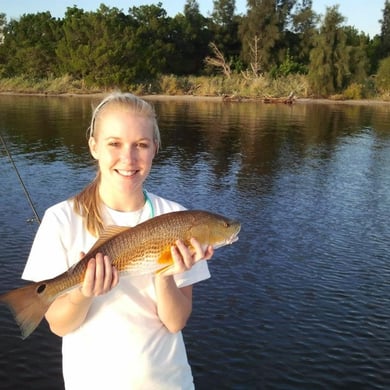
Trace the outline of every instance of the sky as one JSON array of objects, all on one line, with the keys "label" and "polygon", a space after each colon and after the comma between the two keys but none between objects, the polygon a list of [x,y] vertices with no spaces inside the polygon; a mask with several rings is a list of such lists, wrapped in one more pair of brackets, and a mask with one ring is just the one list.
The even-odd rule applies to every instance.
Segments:
[{"label": "sky", "polygon": [[[167,12],[169,16],[174,16],[178,13],[183,11],[185,0],[157,0],[153,1],[145,0],[100,0],[96,1],[90,0],[0,0],[0,13],[5,13],[8,20],[12,18],[16,19],[20,16],[26,13],[33,13],[49,11],[53,17],[63,18],[67,8],[75,5],[79,8],[85,11],[94,11],[100,7],[98,6],[102,3],[109,7],[115,7],[127,13],[128,9],[134,6],[156,4],[161,1],[163,7]],[[377,34],[380,34],[380,25],[379,20],[382,19],[385,0],[313,0],[313,9],[316,13],[324,15],[327,7],[339,4],[339,11],[346,19],[346,25],[354,26],[358,31],[362,31],[372,37]],[[205,17],[213,10],[213,0],[198,0],[200,11]],[[236,0],[236,13],[243,14],[246,12],[246,0]]]}]

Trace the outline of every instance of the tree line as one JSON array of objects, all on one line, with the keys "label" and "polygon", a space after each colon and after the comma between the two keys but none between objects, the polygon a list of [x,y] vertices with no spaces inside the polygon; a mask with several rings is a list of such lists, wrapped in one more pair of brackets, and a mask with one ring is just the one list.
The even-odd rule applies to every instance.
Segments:
[{"label": "tree line", "polygon": [[18,19],[7,20],[6,14],[0,12],[0,78],[10,78],[20,76],[37,79],[67,75],[86,83],[104,88],[121,88],[137,83],[147,83],[162,75],[200,75],[213,76],[221,72],[226,78],[237,75],[247,78],[255,78],[265,74],[272,78],[297,74],[307,75],[312,94],[326,96],[342,91],[352,84],[363,85],[373,79],[374,74],[388,87],[390,70],[390,0],[385,0],[381,22],[381,33],[372,37],[354,27],[345,24],[346,18],[340,13],[337,5],[326,8],[324,17],[313,12],[311,0],[247,0],[246,14],[236,14],[235,0],[214,0],[212,12],[207,17],[201,14],[197,0],[186,0],[183,11],[172,17],[168,16],[161,3],[129,8],[127,12],[103,4],[95,11],[85,11],[76,6],[68,7],[63,18],[54,18],[49,11],[23,15]]}]

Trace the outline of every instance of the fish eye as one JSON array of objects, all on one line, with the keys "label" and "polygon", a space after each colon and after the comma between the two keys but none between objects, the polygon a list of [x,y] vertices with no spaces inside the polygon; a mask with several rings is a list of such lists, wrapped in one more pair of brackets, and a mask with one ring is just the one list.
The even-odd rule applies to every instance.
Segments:
[{"label": "fish eye", "polygon": [[46,284],[42,284],[38,286],[37,290],[36,290],[38,294],[40,294],[44,292],[46,288],[47,285]]}]

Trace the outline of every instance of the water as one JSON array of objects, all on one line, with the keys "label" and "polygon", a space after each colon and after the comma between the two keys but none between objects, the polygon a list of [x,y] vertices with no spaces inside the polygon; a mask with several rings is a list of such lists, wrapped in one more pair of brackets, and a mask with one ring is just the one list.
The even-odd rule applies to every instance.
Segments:
[{"label": "water", "polygon": [[[205,101],[161,101],[155,100],[162,134],[163,146],[147,184],[149,190],[178,201],[190,208],[210,209],[239,219],[243,226],[239,241],[230,247],[219,249],[210,265],[213,278],[197,285],[194,291],[194,313],[184,333],[197,389],[387,389],[390,385],[390,304],[389,218],[390,214],[390,105],[371,106],[318,104],[264,105],[257,103],[224,103]],[[0,96],[0,128],[40,215],[50,205],[79,191],[93,175],[94,165],[88,155],[84,135],[95,98],[53,98]],[[44,325],[24,342],[19,339],[17,330],[7,311],[0,307],[0,381],[2,389],[62,389],[60,339],[52,335]],[[1,261],[0,292],[19,286],[19,280],[37,225],[27,221],[33,216],[5,152],[0,147],[0,215]]]}]

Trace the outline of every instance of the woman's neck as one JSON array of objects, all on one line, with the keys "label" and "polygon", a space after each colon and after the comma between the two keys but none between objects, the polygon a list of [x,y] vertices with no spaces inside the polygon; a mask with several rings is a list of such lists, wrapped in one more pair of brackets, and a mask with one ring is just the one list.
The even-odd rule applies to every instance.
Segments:
[{"label": "woman's neck", "polygon": [[145,202],[145,197],[142,188],[138,191],[130,193],[121,194],[105,191],[104,192],[100,186],[99,190],[99,194],[102,201],[106,206],[114,210],[119,211],[136,211],[140,209],[144,206]]}]

